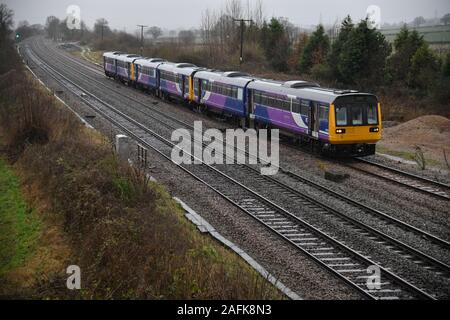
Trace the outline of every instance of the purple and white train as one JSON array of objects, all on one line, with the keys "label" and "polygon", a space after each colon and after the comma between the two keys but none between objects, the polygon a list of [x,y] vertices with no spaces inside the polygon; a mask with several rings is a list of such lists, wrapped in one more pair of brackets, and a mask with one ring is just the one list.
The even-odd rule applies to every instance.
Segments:
[{"label": "purple and white train", "polygon": [[283,82],[257,78],[240,72],[221,72],[200,67],[187,63],[173,63],[157,58],[146,58],[136,55],[117,52],[108,52],[103,55],[105,74],[132,86],[152,92],[158,97],[177,98],[196,108],[221,114],[234,119],[242,128],[277,128],[282,133],[298,139],[301,143],[310,144],[318,151],[330,154],[354,156],[375,154],[375,145],[381,138],[381,114],[380,105],[376,96],[351,90],[337,90],[322,88],[318,84],[304,81],[291,81]]}]

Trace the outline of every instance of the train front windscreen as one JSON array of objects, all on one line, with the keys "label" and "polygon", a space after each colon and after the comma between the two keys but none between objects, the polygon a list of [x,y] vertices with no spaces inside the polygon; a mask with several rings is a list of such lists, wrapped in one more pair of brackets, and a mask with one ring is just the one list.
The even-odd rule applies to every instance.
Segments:
[{"label": "train front windscreen", "polygon": [[336,100],[335,104],[336,122],[336,126],[370,126],[379,124],[378,113],[378,104],[376,98],[372,96],[353,96],[351,97],[343,97]]}]

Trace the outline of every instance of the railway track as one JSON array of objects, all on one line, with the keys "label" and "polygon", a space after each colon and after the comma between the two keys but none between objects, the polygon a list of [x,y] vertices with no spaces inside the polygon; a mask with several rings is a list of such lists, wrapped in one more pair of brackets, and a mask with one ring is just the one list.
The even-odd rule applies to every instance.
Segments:
[{"label": "railway track", "polygon": [[[437,197],[441,199],[450,200],[450,185],[444,184],[434,180],[429,179],[390,167],[365,159],[360,158],[355,161],[363,164],[375,167],[382,170],[372,170],[361,166],[345,164],[357,170],[398,184],[404,186],[408,187],[420,192]],[[71,60],[72,62],[89,69],[99,74],[103,75],[104,73],[100,66],[94,65],[96,67],[90,67],[74,58],[66,56],[66,58]],[[133,101],[140,103],[135,98]]]},{"label": "railway track", "polygon": [[346,164],[350,167],[357,170],[400,185],[441,199],[450,200],[450,185],[449,185],[413,174],[394,168],[362,158],[354,160],[357,162],[353,164]]},{"label": "railway track", "polygon": [[[391,167],[361,158],[359,158],[355,161],[384,170],[384,172],[376,172],[363,167],[351,166],[353,168],[360,171],[382,178],[391,182],[397,183],[400,185],[408,187],[427,194],[432,195],[441,199],[450,200],[450,185],[416,175]],[[103,75],[104,73],[102,68],[96,65],[92,65],[95,67],[90,67],[74,58],[66,56],[66,58],[79,65],[89,69],[99,74]]]},{"label": "railway track", "polygon": [[[450,243],[442,239],[393,217],[387,214],[367,206],[344,195],[330,189],[318,183],[290,171],[280,166],[281,175],[285,175],[293,178],[296,182],[300,182],[313,187],[319,191],[323,192],[327,195],[347,203],[364,211],[364,213],[372,216],[386,224],[394,225],[406,231],[411,232],[422,238],[426,239],[440,246],[444,249],[450,249]],[[159,108],[152,107],[152,104],[146,104],[139,100],[131,96],[120,93],[125,97],[130,100],[146,109],[151,109],[152,114],[144,111],[141,109],[131,107],[143,115],[153,119],[172,130],[180,128],[178,126],[194,131],[194,127],[188,123],[171,116],[165,112],[161,112]],[[99,81],[84,74],[83,76],[102,88],[109,90],[113,90],[112,88]],[[281,183],[277,180],[266,177],[266,179],[271,180],[276,184],[280,185]],[[246,156],[250,157],[249,153],[245,150],[237,150],[240,152],[244,152]],[[304,196],[286,185],[291,192],[295,191],[300,196]],[[80,72],[77,70],[72,67],[68,66],[73,72]],[[155,113],[162,118],[155,117],[153,113]],[[167,120],[173,121],[173,124],[168,123]],[[311,201],[315,201],[313,198]],[[49,50],[48,46],[46,49]],[[75,60],[74,62],[78,64]]]},{"label": "railway track", "polygon": [[[232,178],[232,171],[229,174],[207,165],[208,170],[196,172],[196,165],[189,169],[183,167],[183,169],[210,187],[257,220],[313,258],[318,262],[334,272],[347,282],[357,288],[368,296],[376,298],[412,298],[423,297],[432,298],[428,294],[383,268],[383,274],[391,278],[392,282],[385,283],[382,291],[375,292],[362,288],[363,279],[367,279],[367,268],[362,268],[369,263],[375,264],[362,255],[321,231],[317,228],[252,190]],[[304,205],[312,205],[321,214],[337,216],[344,222],[352,224],[354,232],[377,234],[377,230],[369,230],[366,225],[360,223],[357,230],[355,229],[356,221],[299,193],[293,189],[289,190],[286,186],[273,179],[270,181],[273,187],[278,187],[282,193],[290,192],[291,196],[295,196],[296,201],[303,202]],[[156,134],[141,125],[134,131],[119,123],[110,115],[106,114],[103,108],[114,112],[136,126],[132,119],[89,93],[85,93],[95,101],[97,101],[97,105],[90,100],[90,105],[103,115],[139,141],[141,135],[135,133],[145,129],[146,134]],[[391,244],[395,243],[397,247],[403,247],[401,252],[415,253],[413,258],[423,262],[428,266],[436,267],[448,273],[448,266],[441,264],[433,258],[424,256],[413,249],[402,245],[394,239],[389,239],[385,235],[378,233],[379,237]],[[245,189],[247,193],[237,192],[230,193],[233,189],[224,188],[222,183],[224,179]],[[84,90],[66,78],[63,78],[65,87],[71,91],[80,95],[82,94],[76,90]],[[65,77],[44,63],[44,68],[55,77]],[[388,286],[396,284],[401,286],[409,286],[409,290],[416,294],[405,294],[408,290],[397,288],[392,289]],[[214,170],[217,181],[211,179],[211,170]],[[160,141],[164,139],[166,144],[172,143],[159,135]],[[156,151],[158,151],[156,147],[152,147],[149,142],[144,143]],[[266,185],[268,180],[260,175],[258,179],[265,179]],[[249,171],[254,170],[249,167],[244,168]],[[170,160],[169,153],[164,156]],[[333,261],[336,263],[328,263],[324,261]],[[321,260],[320,256],[327,257]],[[343,261],[347,263],[338,263]],[[244,198],[240,197],[245,194]]]}]

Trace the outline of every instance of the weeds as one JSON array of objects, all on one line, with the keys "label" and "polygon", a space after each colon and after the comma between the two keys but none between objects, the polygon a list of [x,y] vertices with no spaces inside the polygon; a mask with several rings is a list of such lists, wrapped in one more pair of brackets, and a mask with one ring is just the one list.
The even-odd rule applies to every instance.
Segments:
[{"label": "weeds", "polygon": [[421,148],[421,147],[416,145],[415,148],[415,153],[414,160],[418,166],[420,168],[418,169],[425,170],[426,168],[426,160],[423,152]]},{"label": "weeds", "polygon": [[448,170],[450,171],[450,165],[449,161],[447,157],[446,151],[444,148],[443,151],[444,161],[446,165]]}]

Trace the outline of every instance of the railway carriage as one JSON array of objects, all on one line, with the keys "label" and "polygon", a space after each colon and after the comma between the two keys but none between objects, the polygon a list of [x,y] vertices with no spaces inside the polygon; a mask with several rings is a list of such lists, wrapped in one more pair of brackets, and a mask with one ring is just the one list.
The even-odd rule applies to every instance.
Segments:
[{"label": "railway carriage", "polygon": [[117,72],[116,59],[117,55],[122,54],[119,52],[105,52],[103,55],[103,62],[105,74],[109,77],[115,77],[115,76]]},{"label": "railway carriage", "polygon": [[375,150],[375,143],[381,139],[381,116],[379,103],[374,95],[359,93],[355,91],[343,91],[321,88],[317,84],[303,81],[296,81],[280,82],[264,80],[255,80],[248,85],[248,111],[250,124],[256,128],[263,127],[277,128],[287,135],[293,136],[302,142],[310,144],[321,152],[339,155],[359,156],[374,154]]},{"label": "railway carriage", "polygon": [[200,71],[199,71],[194,74],[194,94],[193,101],[198,104],[206,106],[210,110],[235,117],[241,120],[246,120],[246,94],[245,94],[247,86],[253,79],[246,74],[235,72]]},{"label": "railway carriage", "polygon": [[142,58],[138,55],[130,54],[120,54],[116,56],[116,78],[128,84],[133,84],[136,79],[136,75],[134,65],[135,60]]},{"label": "railway carriage", "polygon": [[163,63],[157,67],[159,80],[159,87],[160,95],[164,97],[172,97],[187,101],[192,101],[193,91],[192,80],[195,72],[202,69],[192,64],[186,63]]},{"label": "railway carriage", "polygon": [[163,63],[167,61],[159,58],[142,58],[134,61],[134,65],[136,74],[136,85],[140,88],[146,89],[155,92],[159,87],[158,67]]}]

